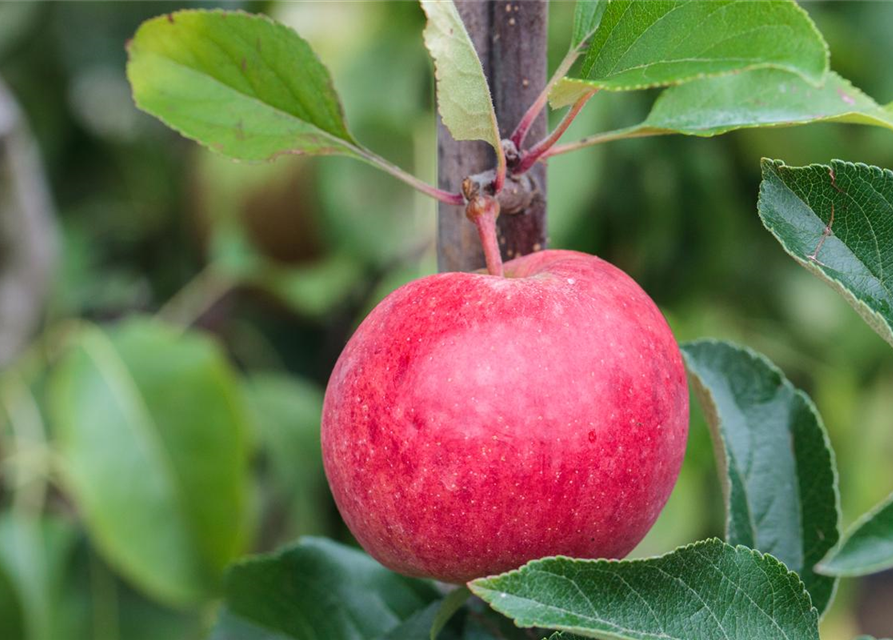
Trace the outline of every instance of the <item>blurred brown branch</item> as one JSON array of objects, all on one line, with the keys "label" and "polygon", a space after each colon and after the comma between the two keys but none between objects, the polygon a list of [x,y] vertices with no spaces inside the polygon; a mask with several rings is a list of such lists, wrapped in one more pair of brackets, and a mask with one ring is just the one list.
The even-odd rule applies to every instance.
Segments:
[{"label": "blurred brown branch", "polygon": [[57,254],[57,237],[48,185],[39,158],[38,148],[27,127],[21,111],[4,83],[0,79],[0,367],[8,362],[28,342],[39,322]]}]

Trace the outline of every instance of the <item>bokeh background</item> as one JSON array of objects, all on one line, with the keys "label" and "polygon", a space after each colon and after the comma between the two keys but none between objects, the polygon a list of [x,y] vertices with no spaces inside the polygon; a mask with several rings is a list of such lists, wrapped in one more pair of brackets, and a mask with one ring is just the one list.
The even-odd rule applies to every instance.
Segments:
[{"label": "bokeh background", "polygon": [[[30,364],[35,416],[45,416],[40,389],[45,345],[75,318],[109,327],[131,316],[150,316],[210,333],[226,354],[248,405],[245,530],[241,553],[270,550],[303,534],[319,534],[350,541],[327,493],[318,450],[319,409],[327,376],[352,329],[381,298],[402,283],[434,271],[434,203],[367,166],[342,158],[289,158],[258,166],[233,163],[184,140],[133,106],[125,74],[125,44],[142,20],[192,4],[176,2],[4,2],[0,4],[0,77],[33,137],[3,146],[0,182],[0,330],[0,371]],[[669,137],[616,142],[549,161],[550,245],[594,253],[628,271],[661,306],[680,341],[707,336],[736,340],[765,353],[816,400],[836,450],[845,525],[893,490],[893,352],[840,297],[787,257],[755,213],[761,156],[799,165],[839,158],[893,168],[893,133],[866,127],[826,124],[794,128],[741,131],[712,139]],[[202,638],[214,616],[214,593],[189,606],[171,606],[122,573],[94,541],[53,466],[54,426],[49,418],[37,438],[17,437],[14,424],[22,398],[6,389],[0,396],[0,635],[6,640],[175,640]],[[332,71],[353,132],[368,146],[426,180],[434,181],[436,150],[432,69],[422,42],[423,15],[416,2],[268,2],[224,5],[265,12],[297,28]],[[833,68],[883,104],[893,99],[893,1],[806,2],[805,6],[830,44]],[[723,507],[709,436],[698,408],[694,408],[689,450],[679,483],[660,521],[635,553],[649,556],[722,531]],[[893,574],[843,583],[823,626],[823,639],[848,640],[860,632],[893,636]],[[596,95],[565,139],[635,123],[645,115],[656,93]],[[558,1],[551,6],[551,67],[564,55],[574,4]],[[36,483],[46,494],[28,515],[35,527],[13,527],[22,507],[15,497]],[[9,195],[12,165],[25,174],[28,192]],[[37,223],[16,227],[12,211],[31,210]],[[142,482],[153,470],[134,468],[128,482]],[[40,287],[44,271],[51,274],[45,297]]]}]

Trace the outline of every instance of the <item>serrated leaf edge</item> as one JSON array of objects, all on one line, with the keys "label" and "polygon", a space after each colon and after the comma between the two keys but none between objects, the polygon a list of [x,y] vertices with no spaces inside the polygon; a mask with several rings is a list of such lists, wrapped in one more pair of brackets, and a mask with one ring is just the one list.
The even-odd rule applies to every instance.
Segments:
[{"label": "serrated leaf edge", "polygon": [[[811,85],[817,87],[822,86],[830,70],[830,47],[807,11],[793,0],[787,0],[796,10],[800,12],[814,36],[821,42],[824,55],[824,67],[820,77],[817,81],[787,64],[767,63],[761,63],[729,71],[720,72],[713,74],[696,74],[671,82],[643,83],[625,85],[609,86],[599,82],[582,78],[565,77],[556,85],[555,89],[567,82],[576,83],[606,91],[616,92],[641,90],[659,87],[670,87],[698,80],[760,69],[771,68],[787,71],[802,78]],[[563,102],[552,104],[553,108],[558,108],[568,105],[572,102]],[[589,35],[590,39],[598,29]]]},{"label": "serrated leaf edge", "polygon": [[[716,545],[733,550],[736,554],[749,553],[759,561],[765,560],[771,565],[782,570],[779,574],[789,581],[794,591],[798,585],[801,592],[794,595],[806,604],[804,615],[812,613],[816,626],[820,617],[802,580],[798,574],[790,569],[782,562],[773,556],[742,545],[730,545],[715,537],[681,546],[670,552],[645,558],[629,559],[580,559],[560,555],[543,557],[526,563],[517,569],[500,574],[477,579],[467,583],[469,590],[489,604],[494,610],[512,619],[518,628],[529,628],[537,626],[537,622],[529,622],[512,618],[495,603],[484,597],[490,594],[502,596],[511,595],[497,589],[481,586],[489,581],[521,573],[540,562],[548,560],[568,560],[578,564],[646,564],[653,560],[661,559],[683,551]],[[563,627],[557,630],[586,635],[593,633],[588,629],[577,627]],[[604,640],[628,640],[629,636],[622,636],[600,631],[600,637]],[[665,640],[689,640],[682,638],[675,639],[664,636],[653,636]]]},{"label": "serrated leaf edge", "polygon": [[[458,23],[467,42],[474,54],[477,66],[484,84],[490,107],[489,137],[483,137],[479,138],[498,150],[501,143],[498,125],[492,99],[492,95],[481,61],[453,0],[438,0],[439,2],[448,3],[456,13]],[[431,30],[436,26],[429,16],[427,4],[424,0],[420,0],[420,5],[426,17],[426,25],[423,31],[423,41],[432,61],[434,69],[435,84],[438,88],[442,80],[442,73],[433,49],[429,41]],[[454,133],[454,126],[444,118],[444,105],[448,97],[437,89],[436,98],[439,112],[444,124],[457,141],[467,139]]]},{"label": "serrated leaf edge", "polygon": [[[763,225],[778,241],[788,255],[827,284],[849,303],[869,326],[886,342],[893,346],[893,326],[880,314],[874,310],[848,290],[840,281],[822,270],[819,266],[792,251],[787,242],[781,238],[767,222],[762,214],[763,198],[763,188],[761,183],[757,204],[758,215]],[[828,170],[836,163],[850,166],[857,169],[862,168],[880,171],[893,176],[893,171],[859,162],[855,163],[836,159],[831,160],[831,165],[813,163],[800,167],[790,167],[781,160],[761,158],[761,168],[764,173],[768,169],[774,171],[779,168],[799,169],[822,168]]]},{"label": "serrated leaf edge", "polygon": [[863,569],[857,570],[832,572],[828,566],[853,535],[857,533],[861,527],[871,520],[881,512],[893,506],[893,493],[857,519],[848,529],[837,543],[815,567],[816,573],[836,577],[857,577],[893,568],[893,558],[883,562],[879,562],[864,566]]},{"label": "serrated leaf edge", "polygon": [[[763,354],[747,346],[728,341],[711,338],[703,338],[683,343],[680,348],[686,368],[702,409],[707,413],[709,403],[710,414],[715,417],[715,421],[705,414],[714,448],[715,457],[717,461],[726,512],[725,537],[728,538],[731,521],[730,512],[730,485],[728,478],[729,452],[720,433],[717,407],[711,392],[689,365],[689,357],[684,347],[703,345],[724,346],[744,353],[752,359],[762,363],[781,380],[782,384],[802,400],[815,419],[830,457],[836,519],[835,528],[840,537],[841,523],[841,500],[836,455],[827,430],[815,404],[807,394],[793,385],[781,369]],[[834,581],[826,607],[819,613],[821,617],[830,607],[836,597],[839,581]],[[749,512],[749,523],[756,539],[755,531]]]},{"label": "serrated leaf edge", "polygon": [[[311,53],[327,73],[327,83],[335,98],[339,114],[344,125],[348,138],[341,138],[330,133],[309,122],[304,121],[291,114],[266,103],[253,96],[240,92],[229,85],[208,76],[208,80],[286,118],[300,121],[319,132],[319,136],[333,142],[333,147],[310,152],[298,149],[277,152],[262,160],[247,160],[232,157],[213,144],[207,143],[187,133],[180,127],[172,123],[165,117],[148,110],[135,95],[134,84],[131,76],[132,50],[137,36],[127,42],[128,61],[126,67],[126,74],[129,82],[133,103],[143,112],[155,118],[180,135],[219,155],[241,162],[252,164],[275,161],[277,158],[288,155],[334,155],[343,154],[342,148],[346,148],[362,158],[362,153],[348,128],[342,104],[333,84],[332,77],[327,68],[313,49],[308,46]],[[183,9],[145,20],[138,28],[137,33],[147,24],[172,19],[176,22],[176,16],[187,14],[220,15],[236,15],[257,21],[264,21],[279,29],[289,30],[303,40],[292,28],[277,21],[264,14],[253,14],[240,9],[236,10],[212,9]],[[179,67],[195,72],[191,67],[173,63]]]}]

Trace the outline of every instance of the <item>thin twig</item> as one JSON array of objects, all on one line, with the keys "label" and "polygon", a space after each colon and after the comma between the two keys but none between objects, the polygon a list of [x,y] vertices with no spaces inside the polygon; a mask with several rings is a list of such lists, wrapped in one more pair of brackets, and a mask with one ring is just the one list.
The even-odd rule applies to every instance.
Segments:
[{"label": "thin twig", "polygon": [[210,263],[203,268],[164,304],[157,313],[157,317],[185,328],[193,324],[205,314],[208,310],[235,286],[235,280],[223,274],[215,263]]},{"label": "thin twig", "polygon": [[[416,177],[371,151],[362,147],[353,147],[354,151],[365,161],[381,169],[404,182],[415,189],[441,202],[451,205],[464,205],[465,201],[461,193],[452,193],[439,189]],[[505,162],[504,155],[500,154],[503,166]]]},{"label": "thin twig", "polygon": [[518,166],[514,172],[518,174],[522,174],[528,170],[545,154],[553,147],[565,132],[588,101],[598,90],[593,89],[580,97],[571,107],[565,116],[556,128],[545,138],[537,143],[527,151],[523,152]]},{"label": "thin twig", "polygon": [[617,140],[667,135],[673,132],[642,129],[635,127],[630,128],[601,133],[586,137],[574,142],[561,145],[556,145],[541,155],[539,159],[543,160],[554,156],[563,154],[583,148]]},{"label": "thin twig", "polygon": [[526,112],[510,137],[516,148],[520,150],[531,126],[548,101],[552,88],[565,76],[581,53],[581,49],[577,47],[569,51],[536,99]]}]

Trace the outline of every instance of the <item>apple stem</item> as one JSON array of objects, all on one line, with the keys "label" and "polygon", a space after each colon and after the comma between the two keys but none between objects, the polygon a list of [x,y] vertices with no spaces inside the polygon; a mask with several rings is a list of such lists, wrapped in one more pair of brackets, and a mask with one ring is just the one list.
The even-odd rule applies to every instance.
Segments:
[{"label": "apple stem", "polygon": [[501,277],[504,275],[502,259],[496,229],[496,220],[500,211],[499,203],[494,196],[480,194],[480,185],[470,178],[466,178],[462,185],[464,195],[468,202],[466,209],[466,215],[470,221],[474,223],[478,231],[484,253],[487,270],[490,275]]},{"label": "apple stem", "polygon": [[580,97],[571,107],[565,116],[555,129],[545,138],[537,143],[532,147],[522,153],[518,166],[514,169],[514,173],[521,174],[527,171],[556,144],[559,139],[563,135],[590,98],[596,93],[595,88]]},{"label": "apple stem", "polygon": [[490,275],[502,277],[504,275],[501,254],[499,249],[496,231],[496,220],[498,213],[498,205],[494,199],[488,196],[486,198],[494,203],[495,207],[488,207],[487,212],[474,218],[473,221],[477,228],[484,251],[487,270]]}]

